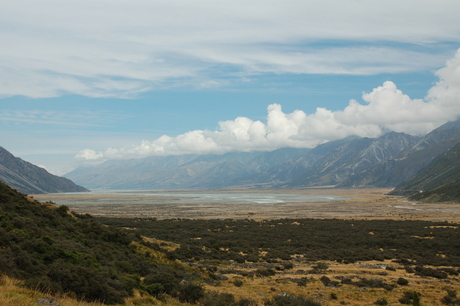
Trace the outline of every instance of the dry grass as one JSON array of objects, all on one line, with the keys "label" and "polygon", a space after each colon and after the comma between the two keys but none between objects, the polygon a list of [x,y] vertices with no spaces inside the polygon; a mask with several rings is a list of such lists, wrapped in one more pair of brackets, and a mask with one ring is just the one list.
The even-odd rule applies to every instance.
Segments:
[{"label": "dry grass", "polygon": [[45,294],[40,292],[25,288],[21,286],[21,282],[11,278],[4,276],[0,277],[0,306],[29,306],[34,305],[35,301],[43,297],[52,297],[58,301],[62,306],[101,306],[104,304],[98,303],[92,303],[77,301],[76,299],[66,296],[60,296]]},{"label": "dry grass", "polygon": [[[400,305],[398,299],[402,297],[405,291],[416,291],[422,293],[422,305],[443,305],[440,301],[446,294],[446,290],[460,290],[460,278],[450,276],[448,281],[427,277],[423,277],[407,273],[404,268],[390,261],[380,262],[372,262],[349,264],[342,264],[335,262],[326,262],[329,267],[324,274],[314,274],[300,275],[295,272],[301,270],[311,270],[316,263],[309,263],[296,264],[294,269],[279,272],[276,276],[250,278],[235,274],[226,276],[230,277],[219,286],[206,285],[206,289],[220,292],[230,293],[238,297],[252,299],[257,301],[259,305],[263,305],[263,301],[283,292],[295,295],[301,295],[313,298],[328,306],[339,305],[372,305],[379,299],[384,298],[392,305]],[[384,280],[387,284],[395,284],[399,278],[404,278],[410,282],[407,286],[398,286],[391,291],[380,288],[359,288],[353,285],[342,284],[338,287],[327,287],[320,280],[321,276],[326,276],[333,280],[340,282],[339,277],[352,277],[356,282],[360,278]],[[299,279],[306,276],[308,280],[307,286],[299,286],[290,279]],[[380,265],[388,265],[396,268],[396,272],[380,268],[376,268]],[[243,285],[237,288],[233,283],[236,279],[243,281]],[[332,299],[330,294],[335,294],[338,299]]]},{"label": "dry grass", "polygon": [[[221,281],[218,286],[205,284],[206,290],[233,294],[237,299],[244,298],[257,301],[260,306],[265,301],[282,292],[314,298],[326,306],[343,305],[372,305],[379,299],[384,298],[392,305],[399,305],[398,299],[402,297],[405,291],[416,291],[422,293],[422,305],[443,305],[440,301],[446,294],[446,290],[460,290],[460,276],[449,276],[448,280],[441,280],[430,277],[422,277],[406,272],[404,267],[389,261],[379,262],[379,261],[348,264],[333,262],[324,262],[330,267],[321,274],[299,274],[299,270],[307,271],[312,269],[318,262],[312,263],[292,261],[296,263],[293,269],[278,271],[276,275],[267,277],[244,277],[238,274],[226,274],[229,280]],[[102,303],[91,303],[78,301],[70,296],[57,296],[49,295],[21,287],[21,282],[4,276],[0,280],[0,306],[32,306],[37,299],[47,296],[51,296],[64,306],[102,306]],[[398,286],[391,291],[380,288],[359,288],[353,285],[342,284],[338,287],[327,287],[319,280],[323,275],[338,282],[340,278],[349,277],[356,281],[360,278],[372,279],[377,278],[394,285],[400,277],[409,281],[408,286]],[[179,303],[175,298],[167,297],[163,302],[137,291],[133,297],[126,299],[126,306],[163,305],[181,306],[190,304]],[[299,286],[291,280],[304,277],[308,278],[307,286]],[[223,267],[227,269],[245,270],[238,263]],[[395,271],[387,270],[380,267],[382,264],[396,268]],[[236,279],[242,281],[243,285],[238,287],[233,284]],[[338,299],[332,299],[330,294],[335,294]]]},{"label": "dry grass", "polygon": [[[37,300],[44,297],[52,297],[63,306],[103,306],[106,304],[98,303],[94,303],[79,301],[71,297],[71,296],[47,294],[22,287],[20,281],[4,276],[0,277],[0,306],[34,306]],[[179,306],[190,305],[185,303],[179,303],[176,299],[169,297],[163,302],[149,296],[145,296],[137,291],[133,297],[126,299],[126,306],[137,306],[158,305]]]}]

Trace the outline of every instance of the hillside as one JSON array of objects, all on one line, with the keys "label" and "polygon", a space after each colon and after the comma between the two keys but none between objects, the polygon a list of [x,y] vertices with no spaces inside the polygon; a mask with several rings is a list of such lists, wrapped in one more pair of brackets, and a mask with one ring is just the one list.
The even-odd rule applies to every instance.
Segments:
[{"label": "hillside", "polygon": [[129,306],[165,305],[240,306],[273,305],[358,305],[373,305],[376,301],[408,304],[416,294],[426,303],[437,306],[441,300],[458,301],[453,291],[459,284],[458,226],[447,222],[368,220],[285,219],[258,221],[251,220],[123,219],[92,218],[88,215],[74,215],[64,206],[58,207],[51,203],[40,203],[0,183],[0,304],[5,306],[30,305],[39,297],[53,295],[65,305],[88,305],[69,301],[69,297],[91,302],[98,301],[107,304],[125,304]]},{"label": "hillside", "polygon": [[428,201],[432,202],[447,201],[460,201],[460,141],[456,145],[440,154],[435,158],[425,167],[413,177],[409,180],[396,187],[392,194],[410,196],[411,199],[419,201]]},{"label": "hillside", "polygon": [[157,260],[153,255],[155,251],[143,246],[141,239],[116,228],[104,226],[88,215],[72,215],[65,206],[58,207],[50,203],[42,203],[26,197],[0,182],[0,271],[7,275],[24,281],[26,287],[53,293],[71,293],[79,299],[103,302],[107,304],[123,304],[126,297],[132,296],[135,288],[155,293],[155,289],[148,286],[155,283],[161,284],[167,281],[156,280],[166,276],[170,285],[169,290],[163,289],[156,285],[157,291],[171,293],[188,274],[178,264],[173,268],[166,262]]},{"label": "hillside", "polygon": [[155,156],[138,159],[122,160],[111,160],[96,166],[77,169],[64,175],[70,179],[88,188],[119,189],[209,189],[228,187],[231,181],[265,170],[292,156],[299,156],[305,153],[308,149],[292,149],[288,148],[269,152],[246,152],[236,153],[201,155]]},{"label": "hillside", "polygon": [[382,161],[390,159],[414,145],[419,139],[416,137],[401,133],[392,132],[375,139],[369,138],[356,138],[344,143],[327,153],[306,169],[304,173],[292,179],[281,186],[293,188],[291,187],[335,186],[340,184],[352,176],[365,170]]},{"label": "hillside", "polygon": [[388,187],[394,187],[411,178],[420,170],[431,162],[434,157],[452,147],[460,141],[460,120],[449,122],[432,131],[422,138],[412,146],[401,152],[397,155],[388,159],[383,160],[368,168],[351,176],[336,187],[352,187],[361,186]]},{"label": "hillside", "polygon": [[46,170],[14,156],[4,148],[0,146],[0,180],[23,193],[30,194],[69,192],[80,192],[89,191],[85,188],[77,185],[67,178],[55,176],[46,171]]}]

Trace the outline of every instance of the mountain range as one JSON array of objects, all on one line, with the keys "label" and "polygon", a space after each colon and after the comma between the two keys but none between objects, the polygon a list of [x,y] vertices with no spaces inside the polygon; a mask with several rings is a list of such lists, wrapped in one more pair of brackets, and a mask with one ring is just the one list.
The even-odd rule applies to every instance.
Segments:
[{"label": "mountain range", "polygon": [[460,119],[453,122],[449,122],[422,137],[413,136],[402,133],[391,132],[376,138],[351,137],[323,144],[311,149],[284,148],[270,152],[248,152],[202,155],[154,156],[139,159],[119,160],[111,160],[92,167],[80,167],[64,176],[90,189],[225,189],[248,188],[300,188],[325,186],[344,187],[394,187],[409,179],[426,166],[437,156],[460,142]]},{"label": "mountain range", "polygon": [[437,156],[425,167],[421,170],[413,177],[397,186],[391,194],[408,196],[412,200],[429,202],[460,201],[460,143],[457,144]]},{"label": "mountain range", "polygon": [[79,192],[90,191],[85,188],[77,185],[70,180],[66,178],[53,175],[44,169],[21,159],[15,156],[1,146],[0,148],[0,180],[12,187],[23,193],[28,194],[53,193],[64,192]]}]

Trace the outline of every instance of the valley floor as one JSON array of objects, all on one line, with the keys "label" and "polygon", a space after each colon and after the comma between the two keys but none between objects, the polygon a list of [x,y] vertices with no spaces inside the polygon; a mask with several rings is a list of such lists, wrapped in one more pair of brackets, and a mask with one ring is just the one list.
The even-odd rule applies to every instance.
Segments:
[{"label": "valley floor", "polygon": [[[34,195],[35,199],[42,201],[51,201],[59,205],[67,205],[70,210],[83,214],[88,213],[94,216],[131,218],[135,217],[165,219],[178,218],[201,219],[253,219],[310,218],[373,219],[418,220],[460,222],[460,205],[448,203],[416,203],[407,201],[404,197],[386,195],[391,189],[364,188],[346,189],[317,188],[319,189],[285,190],[263,190],[219,191],[185,191],[189,193],[235,193],[274,194],[279,193],[288,194],[341,196],[350,198],[345,200],[334,200],[327,202],[295,202],[255,204],[251,203],[224,203],[220,202],[194,203],[177,202],[174,198],[154,194],[150,195],[94,194],[50,194]],[[181,191],[167,191],[171,193],[177,193],[177,197],[181,197]]]}]

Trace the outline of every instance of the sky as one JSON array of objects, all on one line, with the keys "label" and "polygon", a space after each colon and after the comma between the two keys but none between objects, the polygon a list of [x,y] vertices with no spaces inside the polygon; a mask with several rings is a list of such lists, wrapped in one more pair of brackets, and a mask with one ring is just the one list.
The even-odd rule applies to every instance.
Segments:
[{"label": "sky", "polygon": [[421,136],[450,120],[457,120],[460,112],[460,0],[290,0],[276,1],[178,0],[86,1],[28,0],[14,1],[0,0],[0,145],[18,157],[40,166],[57,175],[62,175],[80,166],[93,165],[107,160],[137,158],[155,155],[202,154],[220,154],[233,151],[269,151],[285,147],[310,148],[322,143],[350,136],[377,137],[391,130]]}]

